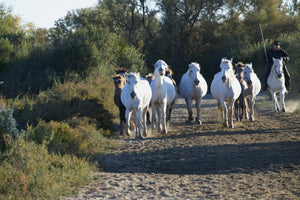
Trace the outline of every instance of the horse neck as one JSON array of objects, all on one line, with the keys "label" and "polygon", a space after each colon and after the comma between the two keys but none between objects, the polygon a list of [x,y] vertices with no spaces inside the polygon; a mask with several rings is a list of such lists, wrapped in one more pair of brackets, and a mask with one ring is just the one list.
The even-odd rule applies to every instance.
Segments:
[{"label": "horse neck", "polygon": [[234,78],[236,78],[232,70],[228,70],[227,74],[228,76],[226,82],[227,83],[225,83],[228,88],[232,87],[233,82],[232,84]]},{"label": "horse neck", "polygon": [[155,80],[156,87],[161,87],[163,84],[163,76],[157,75],[155,76],[156,82]]}]

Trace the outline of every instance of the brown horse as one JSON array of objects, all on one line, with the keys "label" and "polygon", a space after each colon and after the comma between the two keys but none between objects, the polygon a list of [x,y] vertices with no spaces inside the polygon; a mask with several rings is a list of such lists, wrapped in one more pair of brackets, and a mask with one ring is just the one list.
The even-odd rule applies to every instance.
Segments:
[{"label": "brown horse", "polygon": [[238,62],[235,66],[235,73],[236,77],[239,81],[241,86],[242,91],[239,97],[235,102],[234,108],[235,112],[235,116],[237,121],[241,121],[243,119],[243,115],[245,115],[246,119],[249,119],[249,113],[248,115],[249,108],[249,104],[250,100],[249,96],[249,92],[247,83],[244,78],[244,64],[240,62]]},{"label": "brown horse", "polygon": [[117,70],[114,71],[118,74],[112,77],[114,81],[115,87],[114,102],[119,109],[119,114],[120,122],[119,129],[120,135],[123,135],[124,124],[126,123],[125,114],[126,109],[122,102],[121,101],[121,93],[126,83],[125,72],[126,74],[127,70],[123,68],[121,68]]}]

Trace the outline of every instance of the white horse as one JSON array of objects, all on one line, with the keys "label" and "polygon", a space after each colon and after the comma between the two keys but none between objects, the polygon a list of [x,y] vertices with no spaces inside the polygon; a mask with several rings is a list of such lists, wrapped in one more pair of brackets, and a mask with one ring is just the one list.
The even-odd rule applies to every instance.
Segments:
[{"label": "white horse", "polygon": [[158,131],[163,133],[164,134],[168,133],[167,132],[167,124],[170,119],[170,112],[173,104],[174,104],[176,96],[176,90],[173,84],[173,82],[169,77],[165,76],[166,68],[167,70],[168,66],[163,60],[158,60],[155,65],[155,69],[154,73],[155,77],[152,81],[151,83],[152,95],[151,101],[152,115],[152,132],[154,131],[154,127],[156,114],[156,112],[158,117],[157,124]]},{"label": "white horse", "polygon": [[[256,97],[259,93],[261,89],[261,83],[259,79],[253,69],[252,64],[252,63],[249,64],[244,64],[244,78],[246,81],[248,85],[248,94],[246,94],[250,96],[250,117],[250,121],[254,121],[254,108]],[[246,111],[247,113],[247,110]]]},{"label": "white horse", "polygon": [[[146,112],[149,106],[151,100],[152,94],[152,92],[149,84],[147,80],[141,78],[139,73],[131,73],[127,74],[126,72],[127,82],[122,91],[121,96],[121,100],[123,104],[126,108],[126,120],[125,133],[130,136],[130,120],[133,112],[137,114],[134,118],[136,126],[136,134],[139,134],[140,137],[143,138],[143,135],[147,135],[146,116]],[[143,134],[141,132],[142,127],[143,129]]]},{"label": "white horse", "polygon": [[[223,125],[227,127],[232,128],[234,127],[233,122],[233,111],[234,103],[241,93],[241,87],[239,82],[235,76],[233,71],[232,60],[228,60],[224,58],[222,58],[220,66],[221,70],[221,72],[219,72],[215,75],[211,85],[211,93],[214,98],[217,99],[218,110],[222,110]],[[229,120],[229,125],[228,123]]]},{"label": "white horse", "polygon": [[196,103],[197,113],[196,121],[200,124],[202,124],[200,117],[200,112],[201,102],[202,98],[206,95],[207,91],[207,83],[206,81],[200,73],[200,67],[198,63],[194,62],[189,65],[189,69],[188,70],[182,77],[179,86],[179,93],[185,100],[187,105],[188,115],[188,119],[187,123],[193,120],[192,102],[194,99]]},{"label": "white horse", "polygon": [[274,59],[273,57],[273,63],[270,74],[269,75],[267,80],[268,88],[268,89],[271,94],[275,112],[279,111],[280,109],[277,99],[277,94],[279,91],[280,95],[280,101],[281,109],[284,113],[286,109],[285,104],[284,98],[285,100],[285,93],[287,93],[285,86],[285,78],[283,72],[283,60],[282,58],[278,59]]}]

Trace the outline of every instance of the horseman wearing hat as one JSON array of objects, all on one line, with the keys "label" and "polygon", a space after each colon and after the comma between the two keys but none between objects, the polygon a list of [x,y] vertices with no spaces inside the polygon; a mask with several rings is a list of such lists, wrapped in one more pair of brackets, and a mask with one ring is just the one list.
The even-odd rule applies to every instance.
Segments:
[{"label": "horseman wearing hat", "polygon": [[290,79],[290,75],[287,69],[286,64],[289,60],[289,59],[288,55],[286,51],[280,48],[280,42],[278,41],[274,41],[272,45],[274,47],[268,51],[266,61],[268,65],[264,78],[263,86],[262,88],[263,90],[267,90],[268,86],[267,85],[267,80],[271,70],[271,68],[273,64],[273,59],[271,58],[279,59],[282,57],[284,62],[283,67],[284,74],[285,78],[285,85],[287,90],[291,90]]}]

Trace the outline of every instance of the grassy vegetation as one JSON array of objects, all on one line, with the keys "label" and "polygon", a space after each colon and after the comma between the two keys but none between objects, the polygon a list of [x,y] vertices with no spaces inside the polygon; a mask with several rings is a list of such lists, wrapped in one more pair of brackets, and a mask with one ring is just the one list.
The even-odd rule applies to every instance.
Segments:
[{"label": "grassy vegetation", "polygon": [[10,137],[6,138],[7,150],[1,155],[0,176],[1,180],[0,187],[0,199],[58,199],[59,196],[63,195],[67,195],[73,192],[76,187],[86,184],[94,178],[91,172],[96,167],[84,159],[71,155],[60,155],[48,152],[46,145],[39,145],[34,142],[28,142],[19,136],[14,140]]},{"label": "grassy vegetation", "polygon": [[1,99],[0,104],[3,109],[0,113],[1,126],[0,131],[1,146],[0,157],[0,199],[57,199],[62,195],[68,195],[74,193],[75,189],[90,182],[94,179],[92,172],[98,170],[102,167],[97,163],[96,158],[110,148],[117,148],[113,141],[105,136],[112,136],[112,119],[116,117],[117,109],[115,105],[111,103],[114,92],[112,82],[105,74],[100,75],[95,72],[85,79],[61,82],[57,80],[53,87],[45,91],[41,91],[39,95],[19,97],[12,99]]}]

